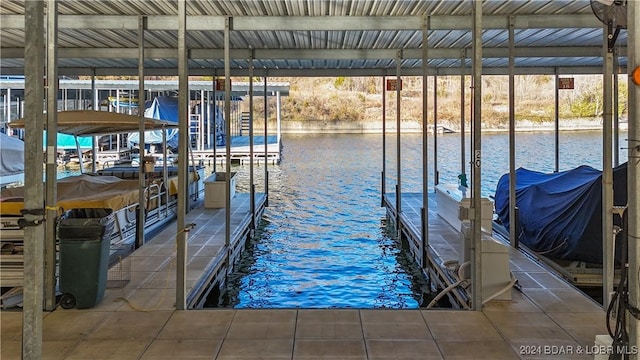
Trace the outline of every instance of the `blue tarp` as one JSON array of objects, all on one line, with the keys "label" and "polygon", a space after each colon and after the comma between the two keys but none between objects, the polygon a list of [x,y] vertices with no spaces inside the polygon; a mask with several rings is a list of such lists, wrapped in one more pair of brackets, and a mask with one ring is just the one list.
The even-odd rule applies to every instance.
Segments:
[{"label": "blue tarp", "polygon": [[[602,264],[602,172],[589,166],[582,166],[566,171],[548,174],[520,168],[516,170],[516,204],[520,211],[520,228],[519,241],[535,252],[553,259],[588,262]],[[510,226],[509,211],[509,175],[505,174],[499,180],[495,195],[495,203],[496,213],[507,230]],[[627,201],[627,168],[626,163],[614,169],[614,206],[625,206]],[[619,259],[619,248],[616,253]]]},{"label": "blue tarp", "polygon": [[[146,117],[178,123],[178,98],[162,96],[160,97],[156,97],[152,102],[150,101],[145,104],[145,111],[144,116]],[[145,144],[163,144],[163,139],[162,130],[145,131]],[[167,145],[173,148],[177,148],[178,144],[177,129],[166,129],[166,135]],[[133,144],[138,144],[139,140],[139,132],[128,133],[128,141]]]},{"label": "blue tarp", "polygon": [[[150,101],[145,104],[145,117],[168,121],[178,123],[178,107],[179,105],[177,97],[159,96]],[[215,118],[217,137],[216,145],[220,146],[224,144],[224,121],[222,113],[218,107],[215,107],[215,117],[211,113],[209,118]],[[145,131],[145,144],[162,144],[162,130]],[[167,145],[172,148],[178,148],[178,129],[167,130]],[[129,133],[128,140],[130,143],[137,144],[139,140],[139,133]]]},{"label": "blue tarp", "polygon": [[[73,150],[77,149],[76,140],[76,136],[62,133],[57,133],[57,149],[64,149],[68,150],[73,149]],[[93,144],[92,137],[78,137],[77,139],[81,149],[92,149]],[[47,146],[47,132],[45,129],[43,133],[43,138],[44,146]]]}]

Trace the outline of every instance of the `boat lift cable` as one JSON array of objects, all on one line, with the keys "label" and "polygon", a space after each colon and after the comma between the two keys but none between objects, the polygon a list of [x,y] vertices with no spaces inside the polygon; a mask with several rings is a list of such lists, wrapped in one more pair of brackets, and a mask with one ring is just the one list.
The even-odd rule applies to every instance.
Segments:
[{"label": "boat lift cable", "polygon": [[[606,312],[606,324],[608,332],[612,339],[612,347],[613,351],[609,358],[611,360],[629,358],[623,354],[618,352],[629,348],[629,335],[627,331],[626,314],[627,309],[635,318],[634,309],[630,308],[629,304],[628,281],[628,271],[629,265],[627,260],[628,244],[628,209],[625,209],[622,218],[621,260],[622,266],[620,277],[620,281],[612,297]],[[615,330],[612,330],[610,321],[613,313],[615,307]]]}]

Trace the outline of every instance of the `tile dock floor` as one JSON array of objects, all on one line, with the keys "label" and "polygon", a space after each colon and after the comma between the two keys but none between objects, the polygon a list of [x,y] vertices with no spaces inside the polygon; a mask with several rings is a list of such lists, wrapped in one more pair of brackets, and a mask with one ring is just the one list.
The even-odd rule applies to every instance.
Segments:
[{"label": "tile dock floor", "polygon": [[[337,360],[366,359],[593,359],[593,354],[583,354],[593,348],[595,334],[605,334],[605,315],[601,307],[542,268],[514,259],[523,291],[513,291],[513,301],[487,303],[482,312],[439,310],[333,309],[236,310],[232,309],[192,310],[175,310],[175,256],[170,231],[175,231],[175,225],[170,225],[166,233],[162,233],[132,255],[132,274],[130,283],[122,289],[108,289],[102,302],[94,308],[82,310],[65,310],[60,308],[43,315],[43,359],[333,359]],[[188,276],[192,285],[206,260],[215,252],[220,226],[206,220],[220,215],[209,210],[197,209],[188,215],[198,224],[190,236]],[[20,359],[22,315],[21,311],[1,311],[0,316],[0,359]],[[558,355],[559,351],[574,353]]]}]

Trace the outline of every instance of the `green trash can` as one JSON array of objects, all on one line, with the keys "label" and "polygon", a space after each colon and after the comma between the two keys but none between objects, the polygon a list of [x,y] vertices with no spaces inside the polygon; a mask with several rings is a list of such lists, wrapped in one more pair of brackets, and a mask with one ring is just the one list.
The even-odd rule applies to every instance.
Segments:
[{"label": "green trash can", "polygon": [[111,235],[113,231],[115,219],[111,209],[97,208],[86,208],[84,209],[73,209],[65,212],[58,223],[57,234],[59,242],[59,288],[62,293],[60,301],[61,307],[66,309],[77,308],[91,308],[100,302],[104,294],[106,288]]}]

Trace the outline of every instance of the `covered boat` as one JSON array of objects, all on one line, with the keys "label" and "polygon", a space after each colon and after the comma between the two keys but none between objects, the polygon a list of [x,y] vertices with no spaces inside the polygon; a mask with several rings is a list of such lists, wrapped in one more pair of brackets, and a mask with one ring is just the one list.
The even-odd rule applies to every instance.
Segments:
[{"label": "covered boat", "polygon": [[[518,235],[519,241],[533,251],[552,259],[561,260],[578,261],[598,264],[602,264],[602,171],[584,165],[571,170],[555,173],[542,173],[522,168],[516,169],[516,205],[519,209],[519,221],[520,227]],[[495,195],[495,209],[500,221],[508,231],[511,224],[509,213],[509,175],[505,174],[499,180]],[[627,165],[626,162],[613,170],[614,206],[625,206],[627,202]],[[616,260],[621,252],[616,247]]]},{"label": "covered boat", "polygon": [[[144,117],[166,121],[177,125],[179,118],[179,103],[177,97],[163,96],[157,96],[152,101],[148,101],[144,113]],[[214,119],[214,122],[205,127],[211,132],[213,132],[212,127],[215,126],[216,137],[215,142],[216,146],[221,146],[225,144],[225,128],[223,115],[221,109],[216,106],[209,107],[210,114],[203,119],[203,124],[210,119]],[[171,148],[177,148],[178,144],[178,129],[169,129],[165,130],[155,130],[145,132],[145,144],[160,144],[164,141],[162,131],[166,131],[166,137],[167,145]],[[128,142],[135,145],[139,143],[139,132],[133,132],[128,134]],[[192,125],[190,125],[190,133],[196,133],[200,131]]]},{"label": "covered boat", "polygon": [[0,186],[22,181],[24,173],[24,142],[17,138],[9,136],[3,133],[0,133]]}]

